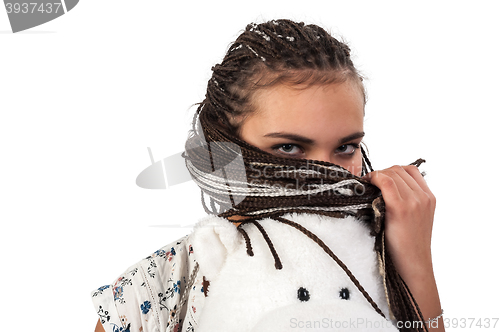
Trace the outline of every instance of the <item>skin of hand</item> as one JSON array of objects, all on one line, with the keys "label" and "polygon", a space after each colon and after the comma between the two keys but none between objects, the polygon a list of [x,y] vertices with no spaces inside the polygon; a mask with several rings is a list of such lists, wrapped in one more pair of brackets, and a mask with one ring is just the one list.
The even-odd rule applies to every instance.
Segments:
[{"label": "skin of hand", "polygon": [[[364,178],[380,189],[386,205],[385,228],[385,241],[389,252],[397,270],[410,289],[422,312],[424,319],[436,317],[442,312],[432,266],[431,239],[436,203],[436,199],[417,167],[412,165],[410,166],[395,166],[367,174]],[[437,330],[444,331],[444,327],[440,318]]]},{"label": "skin of hand", "polygon": [[384,170],[370,173],[365,178],[381,190],[386,206],[386,218],[385,233],[388,249],[400,274],[405,280],[410,279],[412,275],[427,271],[432,268],[431,239],[436,200],[416,166],[394,166]]}]

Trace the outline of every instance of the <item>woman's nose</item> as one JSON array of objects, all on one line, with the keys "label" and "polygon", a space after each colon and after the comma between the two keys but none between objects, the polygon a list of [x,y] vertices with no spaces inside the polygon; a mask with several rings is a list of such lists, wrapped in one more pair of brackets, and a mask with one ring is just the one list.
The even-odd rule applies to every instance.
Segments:
[{"label": "woman's nose", "polygon": [[313,151],[308,157],[308,159],[316,160],[321,161],[332,163],[333,163],[332,158],[332,153],[329,151],[321,150],[317,150],[319,151]]}]

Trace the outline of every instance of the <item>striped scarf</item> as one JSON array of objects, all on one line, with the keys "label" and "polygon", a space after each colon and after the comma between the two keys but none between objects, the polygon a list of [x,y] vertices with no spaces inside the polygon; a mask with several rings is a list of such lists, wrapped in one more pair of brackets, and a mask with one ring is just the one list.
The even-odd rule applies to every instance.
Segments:
[{"label": "striped scarf", "polygon": [[[373,202],[382,195],[379,189],[360,177],[354,175],[346,169],[338,165],[322,161],[281,157],[273,155],[243,141],[219,127],[204,125],[202,111],[199,118],[202,129],[188,140],[185,153],[186,165],[193,179],[202,190],[202,202],[206,212],[225,217],[237,215],[253,219],[274,216],[280,216],[286,213],[297,212],[315,213],[338,217],[352,215],[371,220],[375,216]],[[371,165],[362,147],[363,167],[362,175],[366,174]],[[379,208],[383,208],[383,200],[377,200]]]}]

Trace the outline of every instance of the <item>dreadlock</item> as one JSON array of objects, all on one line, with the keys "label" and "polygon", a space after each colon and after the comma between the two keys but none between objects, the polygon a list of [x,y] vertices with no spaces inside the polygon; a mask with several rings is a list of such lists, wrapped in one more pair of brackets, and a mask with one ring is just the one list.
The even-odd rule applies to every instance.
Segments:
[{"label": "dreadlock", "polygon": [[[240,125],[245,116],[253,112],[252,97],[257,90],[280,84],[309,86],[343,82],[350,80],[358,85],[366,102],[363,78],[356,69],[350,57],[350,49],[345,43],[338,41],[318,25],[299,23],[282,19],[258,24],[249,24],[229,48],[222,62],[212,67],[213,74],[208,82],[206,97],[198,106],[193,123],[192,132],[186,143],[186,165],[202,190],[202,202],[207,212],[226,217],[238,215],[247,217],[238,227],[247,245],[247,254],[253,255],[249,237],[240,226],[246,223],[252,223],[259,229],[268,244],[278,269],[282,266],[271,240],[257,220],[269,217],[295,228],[313,240],[340,265],[377,312],[383,314],[352,274],[335,255],[318,237],[299,225],[283,217],[285,213],[294,212],[318,213],[337,217],[355,215],[368,222],[375,240],[375,247],[384,271],[384,282],[391,311],[397,321],[425,321],[409,289],[395,268],[384,244],[384,225],[385,207],[380,191],[374,186],[339,166],[325,162],[282,158],[267,153],[239,139]],[[247,188],[246,177],[252,171],[291,165],[293,169],[287,171],[290,177],[274,181],[283,188],[287,188],[288,181],[307,184],[307,193],[334,193],[334,195],[309,197],[304,204],[304,194],[293,190],[285,191],[274,190],[272,186],[254,185]],[[243,155],[244,170],[219,166],[229,165],[238,153]],[[363,162],[362,175],[373,170],[366,154],[362,148]],[[203,193],[210,195],[210,210],[206,205]],[[222,171],[220,179],[211,175],[218,169]],[[363,190],[363,195],[354,195],[359,185]],[[427,330],[424,323],[415,330]],[[240,195],[245,198],[236,200]],[[417,166],[423,161],[419,159]]]}]

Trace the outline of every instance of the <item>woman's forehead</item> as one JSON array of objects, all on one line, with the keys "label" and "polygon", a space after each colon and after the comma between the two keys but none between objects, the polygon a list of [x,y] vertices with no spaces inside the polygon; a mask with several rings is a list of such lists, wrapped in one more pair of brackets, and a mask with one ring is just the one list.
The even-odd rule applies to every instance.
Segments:
[{"label": "woman's forehead", "polygon": [[331,131],[333,127],[344,128],[348,131],[357,128],[362,127],[364,111],[364,102],[363,95],[355,84],[348,82],[323,85],[316,85],[304,88],[299,88],[281,85],[259,91],[253,101],[256,111],[248,117],[244,124],[252,121],[263,129],[268,130],[278,129],[292,131],[309,132],[313,133],[318,130]]}]

